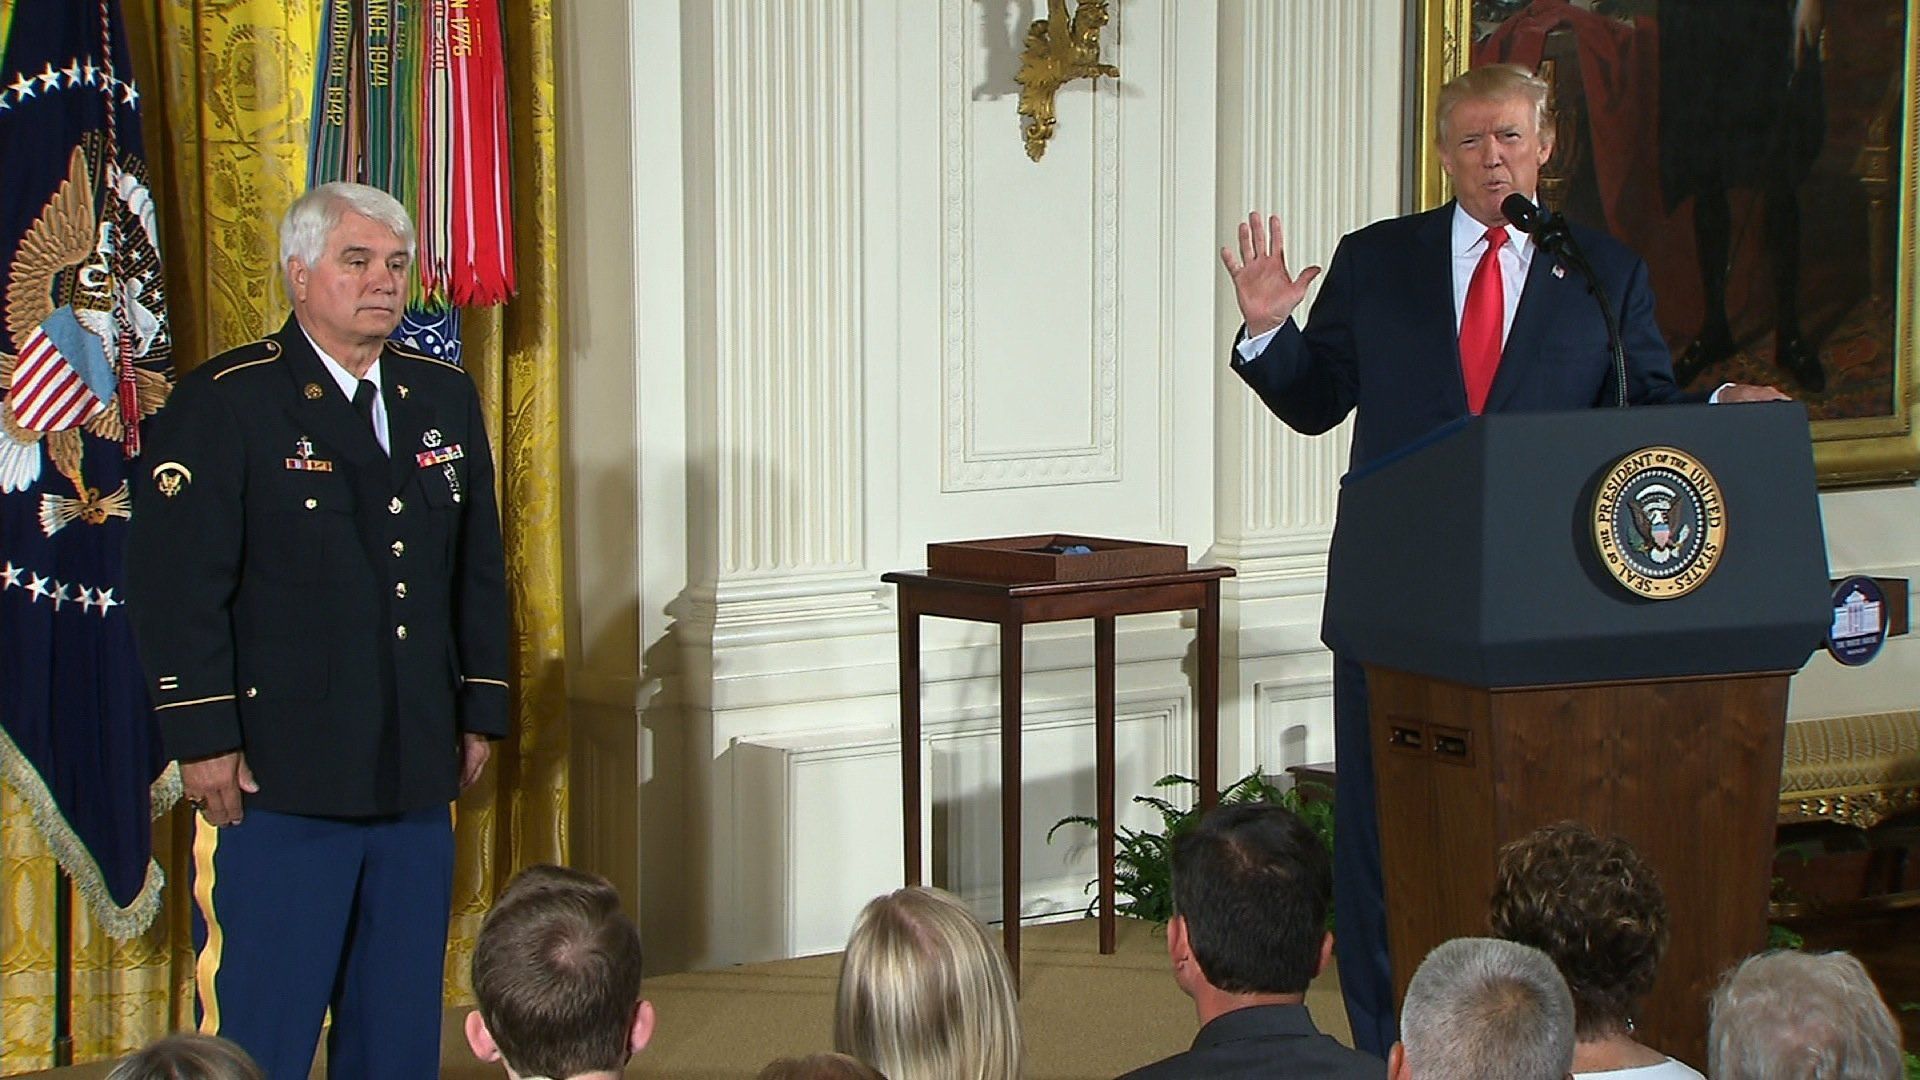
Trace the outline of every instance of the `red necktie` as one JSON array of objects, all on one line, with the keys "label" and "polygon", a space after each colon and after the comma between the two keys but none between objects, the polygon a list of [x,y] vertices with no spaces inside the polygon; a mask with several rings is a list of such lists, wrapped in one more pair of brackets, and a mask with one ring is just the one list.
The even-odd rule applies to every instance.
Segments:
[{"label": "red necktie", "polygon": [[1503,281],[1498,254],[1509,236],[1504,227],[1496,226],[1486,230],[1487,247],[1475,269],[1467,291],[1459,332],[1459,349],[1462,372],[1470,412],[1477,415],[1482,412],[1501,357],[1504,310]]}]

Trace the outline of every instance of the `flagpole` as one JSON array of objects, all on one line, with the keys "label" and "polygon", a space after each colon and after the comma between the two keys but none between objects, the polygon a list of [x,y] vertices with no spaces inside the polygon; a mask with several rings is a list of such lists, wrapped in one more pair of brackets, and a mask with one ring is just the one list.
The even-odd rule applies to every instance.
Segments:
[{"label": "flagpole", "polygon": [[56,864],[55,919],[55,952],[53,1038],[52,1051],[54,1068],[64,1067],[73,1064],[73,1040],[70,1028],[72,997],[72,921],[71,880],[65,868]]}]

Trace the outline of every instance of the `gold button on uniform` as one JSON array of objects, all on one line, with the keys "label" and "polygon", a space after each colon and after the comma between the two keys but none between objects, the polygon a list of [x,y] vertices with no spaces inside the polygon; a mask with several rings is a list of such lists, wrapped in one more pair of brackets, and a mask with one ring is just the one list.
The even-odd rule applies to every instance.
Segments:
[{"label": "gold button on uniform", "polygon": [[390,514],[399,515],[404,508],[403,501],[396,496],[391,499],[388,506]]},{"label": "gold button on uniform", "polygon": [[405,640],[409,636],[406,625],[397,625],[395,631],[395,635],[398,640]]},{"label": "gold button on uniform", "polygon": [[304,503],[305,508],[311,510],[316,509],[318,505],[318,500],[314,498],[307,498]]},{"label": "gold button on uniform", "polygon": [[404,542],[397,540],[391,545],[392,554],[396,557],[403,556],[405,549]]},{"label": "gold button on uniform", "polygon": [[395,584],[394,591],[397,598],[404,598],[407,596],[407,584],[403,581]]}]

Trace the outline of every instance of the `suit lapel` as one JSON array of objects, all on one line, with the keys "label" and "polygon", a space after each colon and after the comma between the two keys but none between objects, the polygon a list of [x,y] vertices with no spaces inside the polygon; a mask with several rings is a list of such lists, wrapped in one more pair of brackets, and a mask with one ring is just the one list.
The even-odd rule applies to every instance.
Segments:
[{"label": "suit lapel", "polygon": [[366,426],[314,351],[306,336],[291,317],[276,338],[282,346],[293,391],[286,411],[299,429],[326,450],[340,455],[361,468],[371,465],[385,457],[372,431]]},{"label": "suit lapel", "polygon": [[1557,321],[1559,309],[1565,298],[1568,279],[1563,270],[1557,278],[1552,272],[1560,265],[1557,258],[1536,246],[1513,323],[1503,348],[1502,358],[1489,391],[1485,411],[1494,412],[1503,408],[1539,361],[1544,340]]},{"label": "suit lapel", "polygon": [[1451,232],[1454,205],[1451,201],[1429,213],[1415,231],[1418,248],[1414,261],[1412,282],[1414,327],[1411,340],[1419,342],[1446,342],[1444,349],[1431,352],[1451,365],[1451,378],[1445,381],[1450,393],[1450,410],[1459,416],[1467,413],[1466,391],[1460,364],[1457,323],[1454,307]]}]

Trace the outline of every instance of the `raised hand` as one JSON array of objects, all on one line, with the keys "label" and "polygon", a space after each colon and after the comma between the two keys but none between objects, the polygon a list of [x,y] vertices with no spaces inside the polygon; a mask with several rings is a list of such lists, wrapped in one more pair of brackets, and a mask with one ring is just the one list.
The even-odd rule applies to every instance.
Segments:
[{"label": "raised hand", "polygon": [[1290,273],[1286,262],[1281,224],[1278,215],[1267,216],[1264,230],[1258,212],[1249,214],[1247,221],[1238,227],[1239,255],[1237,261],[1230,248],[1221,248],[1221,259],[1234,284],[1237,299],[1249,337],[1256,337],[1283,324],[1303,299],[1311,282],[1322,270],[1318,265],[1307,267],[1297,277]]}]

